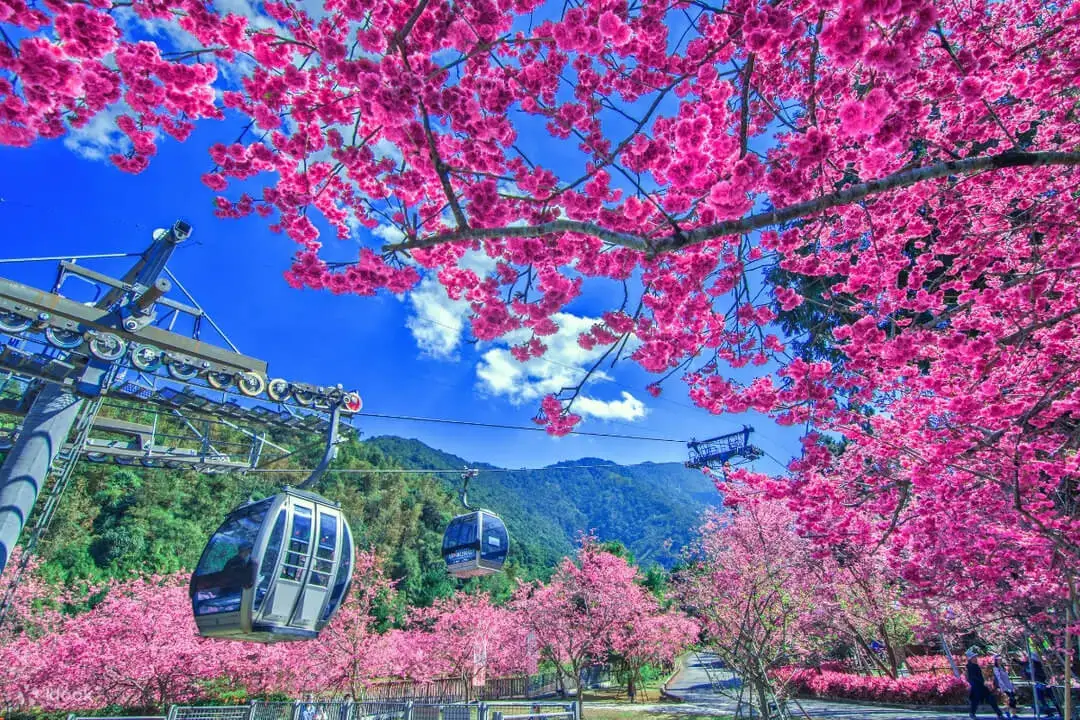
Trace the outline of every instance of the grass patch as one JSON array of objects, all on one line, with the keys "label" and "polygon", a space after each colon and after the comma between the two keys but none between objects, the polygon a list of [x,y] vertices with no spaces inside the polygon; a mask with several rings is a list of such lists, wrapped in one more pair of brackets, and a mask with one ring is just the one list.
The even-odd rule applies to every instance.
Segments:
[{"label": "grass patch", "polygon": [[[588,702],[595,702],[605,704],[624,704],[632,706],[627,695],[626,686],[613,686],[606,688],[587,689],[583,693],[583,701]],[[636,700],[638,704],[646,703],[650,704],[661,703],[669,703],[676,704],[680,701],[670,699],[660,695],[660,681],[657,680],[638,687]]]}]

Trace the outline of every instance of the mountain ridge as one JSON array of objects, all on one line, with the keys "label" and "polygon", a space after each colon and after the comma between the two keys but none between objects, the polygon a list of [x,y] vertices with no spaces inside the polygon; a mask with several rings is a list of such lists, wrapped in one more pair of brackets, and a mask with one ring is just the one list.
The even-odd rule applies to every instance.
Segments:
[{"label": "mountain ridge", "polygon": [[[516,536],[531,560],[548,564],[571,552],[580,534],[595,531],[601,540],[618,540],[630,549],[640,564],[656,563],[669,568],[679,560],[679,551],[689,543],[700,516],[707,506],[720,506],[721,497],[708,478],[677,463],[640,463],[626,466],[607,459],[590,457],[554,463],[540,468],[504,468],[487,463],[473,462],[430,446],[418,439],[383,434],[363,441],[406,467],[422,470],[463,470],[468,467],[480,470],[478,477],[470,482],[469,499],[497,512],[507,523],[513,540]],[[440,474],[447,489],[455,491],[460,483],[458,477]]]}]

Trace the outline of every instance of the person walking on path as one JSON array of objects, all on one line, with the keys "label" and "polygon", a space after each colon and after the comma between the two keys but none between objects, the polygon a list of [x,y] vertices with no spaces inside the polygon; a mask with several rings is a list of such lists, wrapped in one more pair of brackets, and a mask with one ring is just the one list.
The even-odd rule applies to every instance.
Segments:
[{"label": "person walking on path", "polygon": [[977,652],[972,648],[966,652],[967,662],[966,668],[967,680],[969,684],[970,718],[975,720],[978,707],[983,703],[988,704],[999,719],[1004,720],[1004,716],[997,704],[993,695],[987,687],[981,669],[976,661]]},{"label": "person walking on path", "polygon": [[1004,694],[1007,698],[1006,718],[1016,718],[1017,712],[1016,689],[1009,676],[1008,669],[1003,659],[1000,655],[993,655],[993,679],[996,690]]}]

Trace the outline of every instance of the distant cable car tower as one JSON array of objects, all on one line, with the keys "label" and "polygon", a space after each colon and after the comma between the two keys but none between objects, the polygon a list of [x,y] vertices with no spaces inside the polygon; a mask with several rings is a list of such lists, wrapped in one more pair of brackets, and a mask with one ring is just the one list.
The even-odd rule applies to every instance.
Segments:
[{"label": "distant cable car tower", "polygon": [[685,464],[687,468],[700,469],[705,467],[722,468],[727,465],[744,465],[762,456],[764,452],[750,443],[750,436],[755,430],[750,426],[744,425],[742,430],[700,441],[692,440],[687,443],[688,451],[688,459]]}]

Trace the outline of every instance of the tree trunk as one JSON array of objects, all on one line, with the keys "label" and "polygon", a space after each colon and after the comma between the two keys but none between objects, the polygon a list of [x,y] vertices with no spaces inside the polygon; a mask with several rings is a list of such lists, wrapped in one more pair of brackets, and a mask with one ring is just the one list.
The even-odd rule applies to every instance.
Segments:
[{"label": "tree trunk", "polygon": [[1064,720],[1073,720],[1072,675],[1072,666],[1073,642],[1070,630],[1070,626],[1075,617],[1075,605],[1077,600],[1075,586],[1071,573],[1066,573],[1067,584],[1069,591],[1069,602],[1066,606],[1066,620],[1064,650],[1065,650],[1064,661],[1065,668],[1064,675],[1064,705],[1063,710]]},{"label": "tree trunk", "polygon": [[847,624],[859,646],[863,648],[873,665],[877,666],[880,670],[891,678],[895,679],[897,675],[895,668],[891,670],[877,655],[871,648],[856,628],[849,622]]},{"label": "tree trunk", "polygon": [[578,716],[579,720],[584,717],[583,694],[583,683],[581,683],[580,668],[574,667],[576,691],[575,693],[578,706]]},{"label": "tree trunk", "polygon": [[755,689],[758,696],[759,709],[762,720],[769,720],[773,717],[768,702],[768,696],[766,684],[757,680]]},{"label": "tree trunk", "polygon": [[883,642],[885,646],[891,669],[891,676],[894,680],[899,677],[899,666],[895,652],[891,642],[890,642],[885,623],[881,622],[878,628],[881,634]]}]

